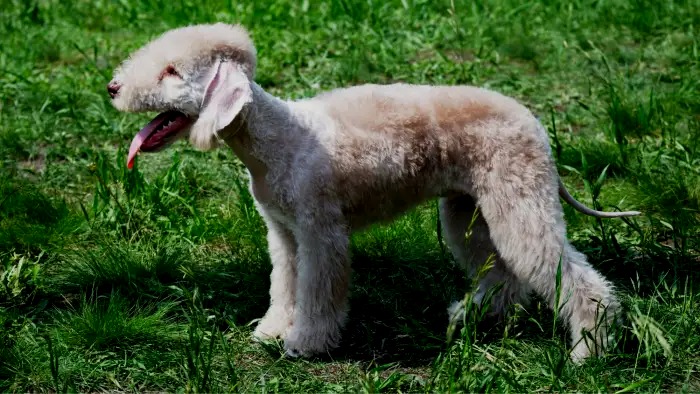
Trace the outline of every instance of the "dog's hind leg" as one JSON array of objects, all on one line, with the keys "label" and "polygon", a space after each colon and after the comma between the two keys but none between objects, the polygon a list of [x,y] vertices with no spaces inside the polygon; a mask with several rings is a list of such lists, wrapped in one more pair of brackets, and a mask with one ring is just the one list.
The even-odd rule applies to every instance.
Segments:
[{"label": "dog's hind leg", "polygon": [[270,257],[272,265],[270,296],[270,306],[264,317],[259,322],[253,334],[255,338],[262,340],[272,338],[283,337],[287,329],[291,326],[295,304],[297,269],[296,264],[297,246],[292,234],[279,223],[268,217],[260,210],[267,226],[267,238]]},{"label": "dog's hind leg", "polygon": [[[607,325],[618,311],[619,305],[613,293],[613,287],[586,260],[585,256],[574,249],[568,242],[561,204],[558,198],[556,174],[550,162],[535,162],[528,166],[514,160],[502,161],[504,167],[492,169],[499,177],[488,175],[482,178],[485,182],[480,188],[479,207],[489,228],[491,237],[506,268],[522,282],[527,283],[537,293],[542,296],[567,324],[570,330],[573,349],[571,356],[576,362],[603,349],[607,341]],[[556,286],[560,266],[560,287]],[[523,168],[527,168],[529,172],[523,176]]]},{"label": "dog's hind leg", "polygon": [[[454,195],[449,197],[444,197],[439,200],[439,213],[444,239],[456,262],[468,273],[470,277],[475,274],[480,257],[490,246],[490,241],[487,233],[484,239],[483,233],[475,235],[480,241],[475,248],[467,248],[467,233],[469,229],[475,209],[474,201],[469,195]],[[470,239],[470,242],[474,243],[474,241]]]},{"label": "dog's hind leg", "polygon": [[[441,198],[439,204],[439,213],[445,240],[456,261],[467,271],[470,277],[474,277],[480,268],[490,260],[493,261],[493,265],[480,280],[474,298],[474,302],[481,303],[489,290],[495,286],[502,286],[500,290],[495,292],[490,300],[491,314],[501,318],[510,304],[517,302],[526,302],[529,289],[527,284],[519,282],[505,267],[499,257],[491,240],[487,224],[477,209],[473,198],[467,195],[454,195],[447,197]],[[459,313],[462,309],[461,302],[457,301],[447,310],[450,317],[459,319]]]}]

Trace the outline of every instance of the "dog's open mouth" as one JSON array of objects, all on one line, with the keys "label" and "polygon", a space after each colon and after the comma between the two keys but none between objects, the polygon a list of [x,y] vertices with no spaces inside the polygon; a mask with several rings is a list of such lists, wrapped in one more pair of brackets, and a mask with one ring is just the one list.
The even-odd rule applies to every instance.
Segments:
[{"label": "dog's open mouth", "polygon": [[182,112],[172,110],[161,113],[157,116],[142,129],[138,133],[133,139],[129,150],[127,162],[127,168],[132,169],[135,158],[139,151],[150,152],[155,152],[160,150],[177,140],[192,124],[193,120]]}]

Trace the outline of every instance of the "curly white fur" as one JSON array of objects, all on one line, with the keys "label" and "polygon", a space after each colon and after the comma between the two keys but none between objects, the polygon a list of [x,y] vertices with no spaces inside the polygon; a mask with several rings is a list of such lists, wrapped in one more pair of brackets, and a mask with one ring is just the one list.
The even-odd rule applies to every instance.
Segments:
[{"label": "curly white fur", "polygon": [[[223,140],[249,169],[251,192],[268,229],[268,244],[272,263],[270,308],[253,333],[258,338],[282,337],[289,355],[312,355],[337,346],[346,316],[350,278],[349,233],[378,221],[387,221],[431,198],[440,198],[440,213],[447,241],[457,261],[467,268],[482,264],[491,251],[497,254],[495,266],[480,283],[477,296],[494,284],[505,284],[492,302],[495,312],[500,314],[508,303],[523,300],[531,290],[555,304],[555,277],[561,260],[561,299],[566,301],[559,314],[570,327],[575,361],[604,349],[608,324],[620,308],[612,287],[569,243],[559,198],[561,188],[545,131],[530,111],[514,100],[489,90],[466,86],[367,85],[338,90],[300,101],[285,101],[269,95],[253,81],[256,57],[254,47],[243,27],[222,24],[191,26],[169,31],[135,53],[116,71],[114,81],[122,87],[114,99],[115,108],[127,111],[178,110],[196,119],[188,137],[195,146],[208,150]],[[473,236],[465,243],[465,232],[475,209],[480,211]],[[582,333],[588,331],[596,341],[587,345]],[[170,66],[177,72],[164,78],[163,70]]]}]

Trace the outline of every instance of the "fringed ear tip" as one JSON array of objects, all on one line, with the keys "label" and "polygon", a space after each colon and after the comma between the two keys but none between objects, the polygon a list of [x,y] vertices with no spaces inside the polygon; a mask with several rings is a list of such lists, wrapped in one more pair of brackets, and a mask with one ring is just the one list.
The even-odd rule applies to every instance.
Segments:
[{"label": "fringed ear tip", "polygon": [[193,127],[190,132],[189,141],[192,146],[196,149],[200,151],[208,151],[213,149],[218,146],[218,142],[216,138],[216,133],[208,132],[204,126],[205,125],[194,125],[200,127]]}]

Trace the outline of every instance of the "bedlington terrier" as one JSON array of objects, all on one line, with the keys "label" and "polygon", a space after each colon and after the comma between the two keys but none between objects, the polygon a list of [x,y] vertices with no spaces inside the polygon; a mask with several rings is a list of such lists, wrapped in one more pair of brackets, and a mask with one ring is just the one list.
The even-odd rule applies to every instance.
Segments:
[{"label": "bedlington terrier", "polygon": [[[253,336],[259,339],[282,338],[288,356],[307,356],[328,351],[339,344],[341,329],[346,319],[350,278],[349,233],[377,222],[386,222],[429,199],[438,198],[445,238],[455,258],[466,269],[482,264],[490,252],[497,252],[496,264],[478,284],[477,296],[496,283],[504,284],[490,305],[496,313],[534,291],[554,306],[557,269],[561,263],[561,315],[570,330],[573,360],[580,360],[605,349],[607,323],[621,310],[612,287],[568,241],[559,195],[584,213],[602,217],[632,216],[639,212],[594,212],[572,198],[559,179],[544,127],[529,110],[511,98],[492,91],[470,86],[365,85],[331,91],[306,100],[286,101],[270,95],[254,82],[256,50],[244,27],[220,23],[172,29],[135,52],[117,68],[107,89],[117,110],[133,112],[162,111],[134,137],[127,157],[130,169],[138,152],[158,151],[180,138],[187,138],[197,149],[208,150],[225,143],[247,167],[254,202],[265,222],[272,266],[269,310],[258,324]],[[466,241],[465,233],[476,208],[479,213],[473,237]]]}]

